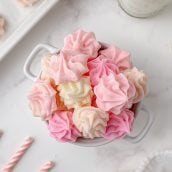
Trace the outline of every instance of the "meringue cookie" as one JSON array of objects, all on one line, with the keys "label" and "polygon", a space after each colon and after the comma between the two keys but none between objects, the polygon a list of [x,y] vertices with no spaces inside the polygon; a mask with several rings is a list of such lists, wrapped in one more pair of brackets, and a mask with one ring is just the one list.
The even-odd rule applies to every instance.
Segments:
[{"label": "meringue cookie", "polygon": [[40,0],[18,0],[18,2],[20,2],[23,6],[28,7],[28,6],[32,6],[38,1]]},{"label": "meringue cookie", "polygon": [[69,81],[78,81],[81,77],[82,75],[88,71],[87,64],[88,56],[85,55],[80,53],[77,53],[73,51],[61,51],[59,55],[53,55],[51,58],[50,67],[49,65],[48,75],[52,77],[55,81],[56,85]]},{"label": "meringue cookie", "polygon": [[87,32],[80,30],[79,30],[75,32],[75,33],[67,35],[64,40],[64,45],[63,50],[72,50],[77,51],[84,54],[88,55],[90,58],[93,57],[97,57],[98,53],[98,51],[101,47],[101,46],[96,40],[95,34],[92,32]]},{"label": "meringue cookie", "polygon": [[39,80],[37,80],[34,85],[34,86],[31,91],[29,95],[28,96],[29,101],[29,105],[34,115],[40,117],[44,120],[46,120],[50,119],[50,118],[53,113],[53,112],[57,110],[56,99],[56,92],[52,87],[48,81],[44,80],[45,81]]},{"label": "meringue cookie", "polygon": [[58,88],[61,99],[64,103],[65,105],[68,109],[81,107],[83,106],[87,106],[91,105],[92,89],[89,82],[89,78],[88,77],[84,77],[79,80],[80,81],[72,82],[74,81],[68,82],[64,82],[66,83],[59,84]]},{"label": "meringue cookie", "polygon": [[50,66],[52,54],[48,54],[42,58],[41,61],[41,71],[42,71],[41,75],[41,79],[51,80],[51,75],[50,77],[48,72],[50,67]]},{"label": "meringue cookie", "polygon": [[49,121],[48,128],[52,137],[53,137],[59,141],[64,142],[74,142],[78,139],[77,138],[81,136],[81,134],[78,130],[73,123],[72,118],[72,112],[70,111],[56,111],[53,115],[53,116]]},{"label": "meringue cookie", "polygon": [[109,46],[109,47],[105,49],[100,51],[100,54],[104,56],[104,58],[108,58],[112,59],[117,66],[118,66],[119,70],[119,71],[123,71],[127,69],[130,69],[132,66],[131,57],[130,53],[119,48],[114,46]]},{"label": "meringue cookie", "polygon": [[75,110],[73,114],[73,121],[75,125],[79,130],[82,134],[84,138],[90,138],[92,139],[96,137],[102,137],[105,132],[107,124],[108,119],[109,121],[109,117],[108,113],[105,112],[98,108],[92,107],[93,106],[89,106],[87,107],[83,107]]},{"label": "meringue cookie", "polygon": [[67,110],[67,108],[64,104],[64,103],[61,99],[60,94],[59,96],[58,86],[56,90],[57,91],[56,98],[57,110]]},{"label": "meringue cookie", "polygon": [[101,77],[106,76],[110,74],[111,73],[115,74],[119,73],[119,71],[118,67],[114,62],[112,59],[105,58],[102,55],[98,56],[98,57],[94,59],[89,61],[88,64],[89,71],[91,83],[93,86],[98,84]]},{"label": "meringue cookie", "polygon": [[129,110],[132,106],[134,102],[134,98],[136,94],[136,89],[134,84],[132,84],[134,83],[128,80],[129,84],[129,88],[127,92],[128,100],[128,102],[126,108],[129,108]]},{"label": "meringue cookie", "polygon": [[128,70],[127,69],[124,73],[128,79],[129,81],[133,82],[134,85],[136,89],[136,91],[135,95],[133,99],[133,103],[137,103],[139,102],[147,95],[148,91],[148,86],[147,82],[148,82],[147,76],[142,72],[144,71],[140,71],[135,67],[131,68],[133,69]]},{"label": "meringue cookie", "polygon": [[0,36],[3,36],[5,32],[5,19],[1,17],[0,18]]},{"label": "meringue cookie", "polygon": [[104,138],[108,139],[109,140],[117,139],[125,137],[125,136],[131,132],[132,126],[134,119],[134,113],[131,111],[127,109],[126,109],[123,111],[118,115],[114,115],[113,113],[109,113],[109,120],[107,124],[106,131],[105,135],[104,133]]},{"label": "meringue cookie", "polygon": [[124,74],[120,73],[121,74],[115,75],[111,74],[107,76],[105,76],[101,78],[99,83],[94,87],[94,92],[97,98],[96,100],[97,106],[101,109],[105,111],[109,111],[117,115],[127,106],[128,102],[128,91],[130,87],[129,83],[127,79]]}]

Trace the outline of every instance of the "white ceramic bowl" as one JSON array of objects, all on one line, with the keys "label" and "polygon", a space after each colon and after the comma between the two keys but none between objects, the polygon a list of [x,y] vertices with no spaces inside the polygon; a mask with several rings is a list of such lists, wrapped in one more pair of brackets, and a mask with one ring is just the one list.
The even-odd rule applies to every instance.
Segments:
[{"label": "white ceramic bowl", "polygon": [[[31,71],[31,67],[34,60],[37,56],[38,53],[43,50],[46,51],[47,51],[52,54],[59,53],[59,49],[56,48],[47,44],[38,44],[32,51],[28,57],[24,65],[24,72],[28,79],[32,80],[34,82],[38,79],[40,78],[41,72],[37,75],[36,75]],[[138,116],[140,111],[144,111],[147,115],[148,117],[145,125],[144,126],[137,135],[133,136],[129,136],[129,135],[124,138],[126,140],[133,143],[136,143],[142,140],[145,136],[149,130],[153,122],[153,115],[147,110],[145,106],[141,105],[141,103],[140,103],[133,105],[132,109],[136,117]],[[74,144],[79,146],[92,147],[104,145],[108,143],[112,142],[112,141],[104,139],[105,138],[99,138],[91,139],[79,138]],[[103,44],[103,47],[106,47],[107,44]]]}]

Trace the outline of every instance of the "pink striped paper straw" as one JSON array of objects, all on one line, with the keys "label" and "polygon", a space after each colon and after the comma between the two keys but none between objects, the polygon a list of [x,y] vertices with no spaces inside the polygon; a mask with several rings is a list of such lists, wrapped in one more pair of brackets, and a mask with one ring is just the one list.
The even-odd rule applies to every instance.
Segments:
[{"label": "pink striped paper straw", "polygon": [[40,169],[39,172],[48,172],[55,166],[54,162],[50,161],[46,162]]},{"label": "pink striped paper straw", "polygon": [[16,166],[19,161],[25,153],[27,150],[32,144],[34,140],[32,137],[27,137],[29,138],[26,138],[22,144],[17,151],[16,151],[7,164],[4,164],[6,165],[2,168],[1,172],[12,172],[14,167]]}]

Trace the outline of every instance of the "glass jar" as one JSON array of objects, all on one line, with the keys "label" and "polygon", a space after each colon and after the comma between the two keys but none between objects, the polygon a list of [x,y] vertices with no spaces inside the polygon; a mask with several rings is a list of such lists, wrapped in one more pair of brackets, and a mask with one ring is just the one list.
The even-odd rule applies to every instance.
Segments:
[{"label": "glass jar", "polygon": [[118,0],[120,7],[128,14],[134,17],[143,18],[155,15],[156,14],[162,9],[169,4],[172,0]]}]

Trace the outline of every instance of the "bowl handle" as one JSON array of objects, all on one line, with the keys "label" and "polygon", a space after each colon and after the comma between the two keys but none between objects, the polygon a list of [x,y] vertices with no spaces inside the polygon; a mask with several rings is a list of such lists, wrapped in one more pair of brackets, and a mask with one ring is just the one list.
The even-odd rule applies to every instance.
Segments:
[{"label": "bowl handle", "polygon": [[132,143],[136,143],[142,140],[148,132],[153,123],[154,119],[154,117],[152,113],[150,113],[150,111],[143,105],[141,105],[141,109],[140,107],[139,111],[145,111],[143,112],[147,113],[148,117],[147,121],[144,127],[137,135],[133,136],[131,136],[127,135],[124,139]]},{"label": "bowl handle", "polygon": [[33,80],[31,81],[35,81],[39,78],[39,74],[37,77],[31,70],[31,67],[32,63],[35,58],[37,54],[38,53],[42,50],[46,50],[52,54],[57,53],[59,50],[56,48],[50,45],[46,44],[38,44],[31,52],[26,60],[26,61],[23,68],[24,72],[24,73],[28,79]]}]

